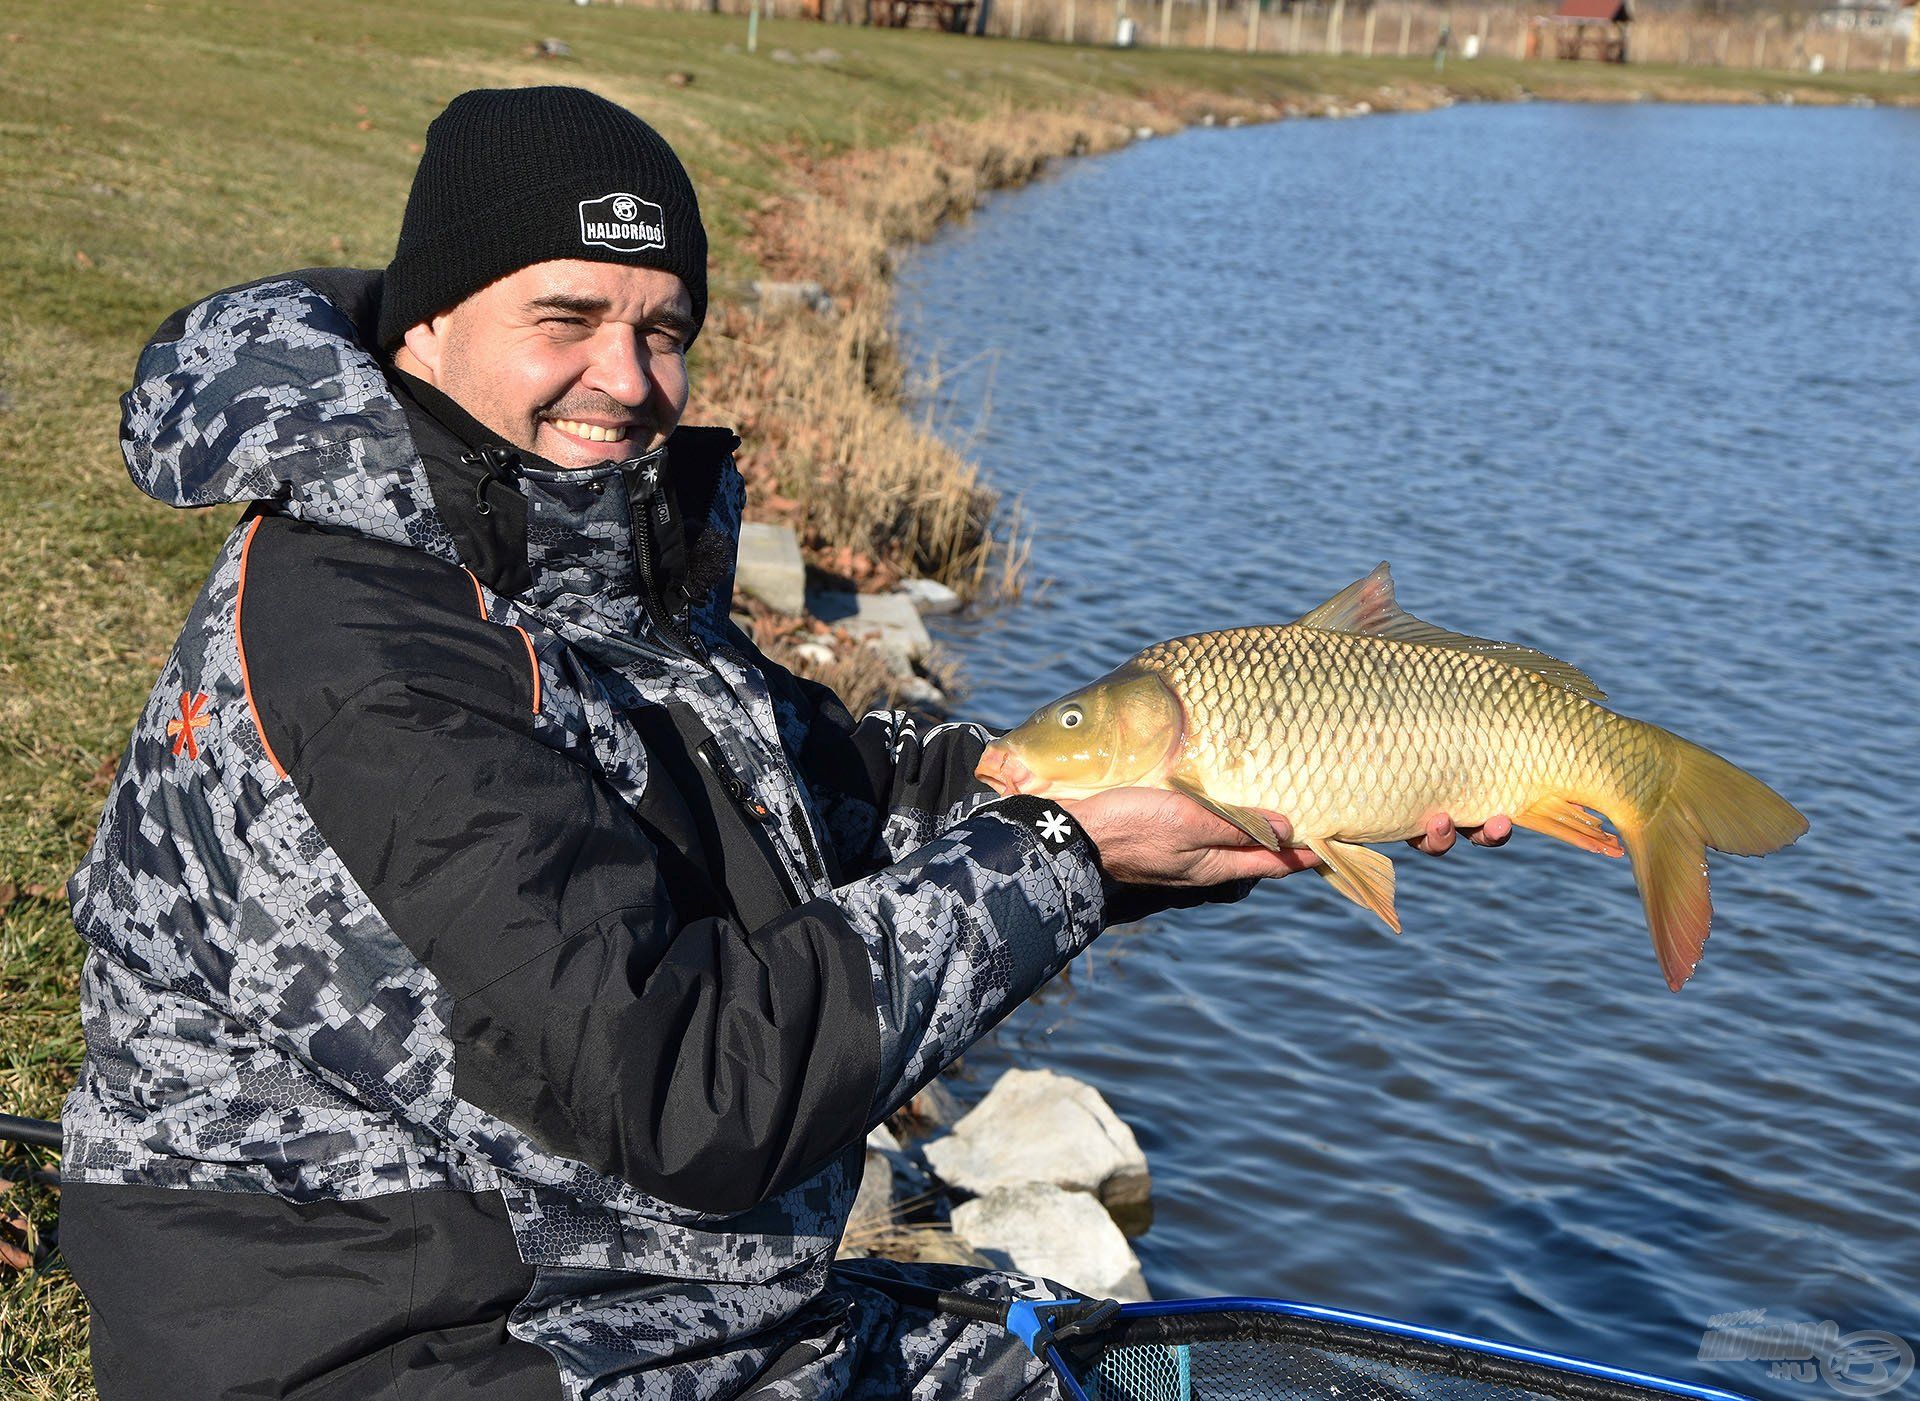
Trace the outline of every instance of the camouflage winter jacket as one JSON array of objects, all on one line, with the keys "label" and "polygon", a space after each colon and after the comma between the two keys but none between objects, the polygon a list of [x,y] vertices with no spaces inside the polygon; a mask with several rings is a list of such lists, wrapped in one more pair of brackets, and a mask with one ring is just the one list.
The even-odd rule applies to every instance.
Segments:
[{"label": "camouflage winter jacket", "polygon": [[[856,1184],[863,1135],[1086,946],[1101,928],[1105,900],[1093,847],[1058,807],[1029,797],[998,801],[970,778],[985,733],[876,713],[856,725],[830,694],[771,665],[729,619],[732,563],[744,493],[724,430],[684,428],[650,458],[563,472],[504,445],[428,389],[401,385],[367,348],[378,276],[301,273],[220,293],[169,319],[144,352],[124,408],[124,453],[140,489],[174,507],[251,503],[224,545],[138,720],[91,850],[69,886],[84,965],[85,1069],[65,1109],[66,1246],[94,1306],[102,1394],[190,1394],[301,1358],[314,1379],[284,1378],[245,1395],[427,1395],[376,1389],[411,1364],[377,1349],[428,1314],[493,1300],[524,1365],[559,1377],[567,1396],[727,1396],[815,1365],[838,1345],[822,1284]],[[218,1373],[186,1354],[221,1347],[261,1356]],[[420,1366],[448,1366],[459,1336]]]}]

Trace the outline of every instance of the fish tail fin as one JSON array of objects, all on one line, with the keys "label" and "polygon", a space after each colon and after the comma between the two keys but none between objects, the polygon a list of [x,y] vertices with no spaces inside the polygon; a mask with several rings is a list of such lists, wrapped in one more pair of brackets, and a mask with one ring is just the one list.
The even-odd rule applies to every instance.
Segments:
[{"label": "fish tail fin", "polygon": [[1663,731],[1657,731],[1661,747],[1672,765],[1665,791],[1646,810],[1627,804],[1613,817],[1631,858],[1655,948],[1669,987],[1677,993],[1695,968],[1708,935],[1711,913],[1705,848],[1745,855],[1763,855],[1791,843],[1808,829],[1805,817],[1765,784],[1714,753]]}]

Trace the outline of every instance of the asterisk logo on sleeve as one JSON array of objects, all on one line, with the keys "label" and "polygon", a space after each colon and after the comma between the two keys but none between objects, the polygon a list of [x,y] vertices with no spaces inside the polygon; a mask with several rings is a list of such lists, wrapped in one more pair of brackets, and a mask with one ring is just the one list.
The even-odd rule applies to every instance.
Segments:
[{"label": "asterisk logo on sleeve", "polygon": [[1039,824],[1037,829],[1044,838],[1057,844],[1064,844],[1068,838],[1070,827],[1066,818],[1057,811],[1047,815]]},{"label": "asterisk logo on sleeve", "polygon": [[209,697],[203,693],[183,692],[180,697],[180,717],[168,722],[167,733],[173,740],[172,753],[177,756],[184,754],[188,759],[199,759],[200,748],[195,732],[210,723],[210,717],[203,713]]}]

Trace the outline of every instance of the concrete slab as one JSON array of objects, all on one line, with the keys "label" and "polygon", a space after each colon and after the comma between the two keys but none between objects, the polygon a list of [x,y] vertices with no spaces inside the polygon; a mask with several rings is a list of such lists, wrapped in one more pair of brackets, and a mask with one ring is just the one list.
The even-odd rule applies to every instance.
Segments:
[{"label": "concrete slab", "polygon": [[813,596],[810,602],[813,615],[858,637],[867,639],[885,657],[895,676],[913,676],[913,661],[927,657],[933,643],[911,598],[901,594],[858,594],[842,592],[824,592]]},{"label": "concrete slab", "polygon": [[748,522],[742,526],[736,580],[739,588],[777,611],[798,614],[805,609],[805,567],[793,528],[777,524]]}]

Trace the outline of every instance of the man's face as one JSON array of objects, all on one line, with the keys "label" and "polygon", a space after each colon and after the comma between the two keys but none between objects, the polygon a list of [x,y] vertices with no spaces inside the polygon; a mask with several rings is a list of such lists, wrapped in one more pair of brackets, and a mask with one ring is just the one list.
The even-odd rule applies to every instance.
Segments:
[{"label": "man's face", "polygon": [[694,332],[689,294],[679,277],[665,271],[565,258],[533,264],[480,289],[446,312],[409,330],[396,360],[400,367],[433,384],[500,437],[561,467],[587,467],[640,455],[660,445],[676,426],[689,398],[685,349]]}]

